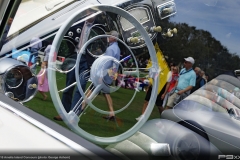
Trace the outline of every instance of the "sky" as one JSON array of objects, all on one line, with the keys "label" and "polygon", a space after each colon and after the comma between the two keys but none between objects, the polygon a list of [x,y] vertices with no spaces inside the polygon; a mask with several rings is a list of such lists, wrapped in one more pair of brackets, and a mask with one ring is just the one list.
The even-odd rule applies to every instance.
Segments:
[{"label": "sky", "polygon": [[229,53],[235,53],[240,56],[240,0],[175,0],[177,10],[177,14],[169,20],[175,22],[186,23],[190,26],[194,26],[198,29],[209,31],[213,37],[217,40],[231,52]]}]

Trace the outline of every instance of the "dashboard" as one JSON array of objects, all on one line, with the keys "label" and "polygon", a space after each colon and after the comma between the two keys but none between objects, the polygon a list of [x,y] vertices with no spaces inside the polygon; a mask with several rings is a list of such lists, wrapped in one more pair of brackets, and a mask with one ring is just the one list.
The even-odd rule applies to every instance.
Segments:
[{"label": "dashboard", "polygon": [[[150,3],[146,3],[144,2],[136,4],[132,4],[127,7],[123,8],[128,12],[144,27],[150,38],[152,41],[159,34],[164,38],[172,37],[173,35],[177,33],[177,29],[163,28],[162,28],[163,23],[165,23],[161,21],[177,13],[176,6],[174,1],[156,1],[158,2]],[[122,35],[123,39],[131,49],[136,49],[145,47],[145,41],[140,34],[133,24],[126,19],[120,16],[118,16],[117,20],[120,31]]]},{"label": "dashboard", "polygon": [[[147,32],[150,38],[153,39],[156,35],[157,33],[153,31],[153,27],[155,27],[155,23],[153,15],[150,7],[146,5],[140,5],[136,6],[134,5],[126,9],[129,13],[137,19],[143,26]],[[120,28],[120,32],[122,33],[123,39],[128,45],[132,49],[144,47],[145,45],[144,39],[143,39],[138,31],[134,26],[134,25],[124,18],[120,16],[118,17],[118,21]]]}]

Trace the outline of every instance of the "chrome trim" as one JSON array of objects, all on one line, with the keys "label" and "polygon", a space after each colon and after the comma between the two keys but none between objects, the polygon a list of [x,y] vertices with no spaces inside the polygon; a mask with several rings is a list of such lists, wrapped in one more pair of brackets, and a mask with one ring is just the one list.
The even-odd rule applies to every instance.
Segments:
[{"label": "chrome trim", "polygon": [[[30,45],[30,44],[18,50],[13,52],[2,58],[0,58],[0,60],[6,58],[8,58],[15,54],[28,48],[38,43],[40,41],[38,41],[34,43]],[[56,35],[57,31],[41,39],[41,41],[45,40],[51,37],[52,36]]]},{"label": "chrome trim", "polygon": [[65,14],[76,8],[80,5],[81,5],[87,1],[85,0],[83,0],[78,3],[80,4],[78,4],[65,12],[60,14],[53,18],[51,19],[53,20],[57,20],[55,19],[59,18]]},{"label": "chrome trim", "polygon": [[[13,89],[18,88],[23,82],[23,74],[21,72],[14,67],[12,68],[4,74],[3,79],[5,83],[8,87],[8,88]],[[6,81],[7,73],[9,73],[12,69],[16,69],[19,73],[20,72],[21,78],[21,82],[16,86],[15,87],[9,86],[9,83],[8,85]],[[5,87],[4,90],[6,93]]]},{"label": "chrome trim", "polygon": [[[151,17],[154,25],[155,27],[155,19],[154,18],[150,7],[146,5],[140,6],[143,8],[147,8],[150,12]],[[129,46],[131,49],[135,49],[142,48],[146,46],[146,43],[143,43],[143,44],[135,46]],[[134,7],[139,8],[139,7],[135,5],[131,5],[133,6],[130,6],[126,8],[125,8],[127,12],[129,8],[133,8]],[[118,26],[122,26],[120,22],[120,16],[118,16],[117,19]],[[157,33],[153,33],[152,37],[149,38],[152,40],[156,37]],[[123,40],[126,44],[125,38],[123,38]],[[123,36],[122,30],[121,33]]]},{"label": "chrome trim", "polygon": [[[130,33],[133,38],[133,34],[138,33],[140,32],[137,30],[135,31],[134,31]],[[142,27],[147,31],[148,28],[149,30],[149,27],[148,26],[144,26],[146,27]],[[141,38],[141,36],[137,36],[140,38]]]},{"label": "chrome trim", "polygon": [[[151,18],[154,18],[152,17],[150,17],[149,11],[151,12],[151,10],[149,10],[148,12],[149,7],[147,10],[146,8],[147,6],[143,7],[139,7],[133,8],[129,10],[125,10],[130,13],[131,13],[131,11],[135,10],[140,8],[147,11],[147,14],[149,19],[148,20],[141,23],[139,22],[141,24],[145,24],[145,23],[150,21]],[[123,26],[121,22],[121,18],[123,17],[119,17],[119,21],[123,30],[124,31],[128,31],[136,27],[134,27],[134,26],[129,28],[125,30],[124,30]]]},{"label": "chrome trim", "polygon": [[2,17],[3,18],[7,8],[9,4],[10,0],[1,0],[0,3],[0,21],[2,21]]},{"label": "chrome trim", "polygon": [[[106,33],[106,31],[102,28],[98,26],[102,26],[106,27],[104,25],[100,24],[96,24],[91,27],[92,30],[94,26],[95,27],[98,28],[104,32],[105,35]],[[91,56],[96,58],[100,56],[102,55],[97,55],[99,56],[93,55],[87,48],[87,51]]]},{"label": "chrome trim", "polygon": [[[5,87],[6,77],[6,73],[7,73],[11,70],[17,67],[24,67],[28,68],[31,73],[33,77],[37,78],[32,72],[30,68],[28,66],[21,64],[23,65],[17,65],[17,64],[12,66],[6,70],[2,77],[2,84],[1,83],[0,85],[2,85],[2,92],[3,90],[4,94],[7,92]],[[34,98],[38,91],[38,89],[36,89],[34,93],[35,94],[33,94],[29,97],[25,99],[17,101],[23,103],[30,101],[33,97]],[[17,88],[22,84],[23,80],[23,76],[22,79],[22,80],[20,84],[20,85],[16,86],[18,87],[11,87],[11,89],[13,88]]]},{"label": "chrome trim", "polygon": [[176,8],[175,2],[173,0],[169,2],[167,2],[157,6],[157,8],[158,14],[161,20],[171,16],[177,13],[177,9],[176,12],[173,13],[168,15],[169,16],[167,16],[163,18],[162,19],[161,14],[159,10],[160,8],[169,4],[174,4],[175,8]]},{"label": "chrome trim", "polygon": [[[65,40],[71,43],[75,48],[76,50],[76,45],[73,43],[74,39],[73,38],[68,36],[64,36],[62,40]],[[70,39],[72,40],[69,40]]]}]

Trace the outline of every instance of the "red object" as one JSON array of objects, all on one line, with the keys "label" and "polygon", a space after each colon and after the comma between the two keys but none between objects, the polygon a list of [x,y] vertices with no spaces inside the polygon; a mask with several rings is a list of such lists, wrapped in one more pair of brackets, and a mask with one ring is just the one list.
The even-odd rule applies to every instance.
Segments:
[{"label": "red object", "polygon": [[168,90],[169,93],[175,85],[178,79],[179,75],[180,74],[172,73],[172,79],[170,83],[169,89]]},{"label": "red object", "polygon": [[30,67],[34,64],[32,62],[28,62],[28,66]]}]

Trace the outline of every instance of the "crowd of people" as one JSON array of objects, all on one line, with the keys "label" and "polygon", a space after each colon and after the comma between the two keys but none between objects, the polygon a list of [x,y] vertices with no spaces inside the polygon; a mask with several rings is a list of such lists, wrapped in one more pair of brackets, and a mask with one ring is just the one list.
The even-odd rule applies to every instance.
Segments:
[{"label": "crowd of people", "polygon": [[[155,104],[158,108],[160,115],[164,109],[169,109],[173,107],[183,99],[207,83],[208,79],[208,75],[198,67],[192,68],[195,62],[195,60],[191,57],[187,57],[189,58],[184,58],[184,68],[179,71],[179,66],[172,62],[168,64],[170,67],[170,71],[167,76],[167,82],[158,94]],[[82,113],[84,109],[85,105],[81,105],[82,103],[85,104],[84,102],[80,103],[81,95],[78,89],[76,89],[73,95],[74,87],[70,87],[63,92],[62,103],[65,108],[66,112],[74,109],[78,104],[78,114]],[[47,99],[46,91],[47,93],[49,90],[48,86],[47,73],[47,63],[51,45],[49,45],[45,50],[45,55],[44,60],[42,63],[41,69],[38,75],[38,79],[39,83],[38,88],[39,91],[43,97],[43,101]],[[117,39],[109,37],[109,41],[110,45],[107,49],[106,56],[111,56],[119,60],[120,60],[120,50],[117,43]],[[109,115],[103,117],[109,120],[115,120],[115,118],[112,99],[109,93],[104,94],[110,110]],[[144,103],[142,109],[142,113],[136,120],[140,119],[144,113],[151,97],[152,87],[153,86],[149,85],[146,90],[146,94]],[[81,59],[79,72],[82,73],[90,69],[89,61],[86,61],[87,58],[84,54]],[[68,86],[75,82],[76,79],[75,74],[75,70],[71,70],[73,71],[68,72],[66,78],[66,86]],[[80,77],[79,76],[83,91],[85,91],[86,86],[89,75],[89,72],[85,72],[88,74]],[[129,77],[125,76],[125,88],[127,88],[128,82],[130,86],[134,83],[130,83],[129,79],[135,82],[136,78],[134,77]],[[148,61],[143,62],[143,59],[138,58],[137,61],[139,63],[140,67],[147,64]],[[133,67],[133,60],[131,57],[128,61],[123,62],[128,64],[125,64]],[[61,115],[59,115],[54,117],[55,120],[61,121],[62,119]],[[118,33],[116,31],[112,31],[111,34],[114,37],[118,37]],[[110,77],[109,86],[113,81]],[[86,30],[86,34],[90,34],[88,30]],[[145,89],[145,85],[142,88],[143,91]],[[138,86],[134,85],[133,88],[135,88]],[[94,87],[90,88],[94,90]],[[81,48],[81,46],[78,47]]]},{"label": "crowd of people", "polygon": [[[170,71],[167,76],[166,84],[164,86],[158,94],[155,104],[158,108],[160,115],[164,109],[169,109],[173,107],[183,99],[207,83],[208,79],[208,75],[203,72],[199,67],[192,68],[195,62],[195,60],[191,57],[187,57],[189,58],[184,58],[184,68],[179,71],[179,66],[172,62],[168,64],[170,67]],[[62,103],[67,113],[71,110],[75,110],[78,115],[82,113],[85,107],[85,103],[77,87],[74,93],[74,87],[70,87],[64,91],[62,97]],[[90,75],[90,68],[94,60],[94,59],[89,60],[89,59],[86,53],[82,55],[79,67],[79,73],[86,73],[84,75],[80,74],[80,77],[75,77],[75,69],[67,73],[66,78],[66,86],[72,85],[76,80],[76,78],[80,78],[81,87],[85,92],[86,85]],[[39,91],[43,97],[43,101],[47,99],[46,91],[47,93],[49,90],[48,86],[47,73],[47,63],[51,45],[49,45],[45,50],[45,57],[41,67],[41,70],[38,75],[38,79],[39,83],[38,88]],[[108,37],[109,45],[104,55],[112,57],[120,61],[121,57],[124,57],[124,55],[120,55],[121,52],[116,39],[114,37],[118,37],[118,33],[115,31],[111,31],[110,34],[112,37]],[[87,40],[92,26],[95,22],[94,17],[84,22],[83,29],[80,39],[76,52],[79,52],[83,45]],[[113,107],[113,103],[109,92],[104,93],[110,112],[109,111],[109,115],[102,117],[109,120],[115,120],[115,116]],[[146,92],[146,97],[142,109],[142,114],[135,120],[139,120],[141,118],[145,111],[150,99],[152,90],[152,86],[148,85]],[[137,65],[132,57],[122,62],[124,67],[134,68]],[[136,59],[139,68],[145,68],[149,61],[144,59],[140,57]],[[109,86],[114,83],[114,79],[113,79],[105,74],[102,79],[107,82]],[[129,80],[134,79],[134,83],[137,78],[125,76],[125,89],[127,87]],[[62,121],[61,114],[54,117],[55,120]],[[105,70],[112,68],[112,62],[106,62],[106,64],[109,63],[109,67]],[[135,89],[138,86],[133,86],[133,84],[129,83],[131,87]],[[145,85],[143,85],[142,90],[145,90]],[[94,90],[94,86],[89,89]],[[110,80],[108,81],[104,80],[105,79]],[[139,78],[137,81],[140,82]],[[92,92],[87,92],[90,94]]]},{"label": "crowd of people", "polygon": [[[169,63],[170,71],[167,76],[167,81],[162,90],[158,93],[157,98],[155,104],[158,108],[160,115],[164,109],[169,109],[171,108],[189,95],[207,83],[208,79],[208,75],[198,67],[192,68],[195,62],[192,57],[187,57],[189,58],[184,58],[184,68],[179,71],[179,66],[174,63]],[[62,101],[64,108],[65,106],[66,113],[73,109],[76,105],[80,105],[78,114],[79,113],[83,112],[85,105],[78,104],[80,99],[81,99],[81,95],[77,88],[73,94],[74,87],[71,87],[63,92]],[[51,44],[45,50],[45,57],[41,67],[41,70],[38,75],[38,79],[39,83],[38,88],[39,91],[43,97],[43,101],[47,99],[47,96],[45,92],[49,92],[48,86],[47,73],[46,71],[48,58],[50,50]],[[106,52],[106,56],[110,56],[120,59],[120,51],[115,38],[109,38],[111,44],[108,48]],[[110,114],[103,117],[109,120],[115,120],[115,118],[112,99],[109,93],[104,93],[105,97],[109,107]],[[142,109],[142,113],[136,120],[140,119],[144,113],[149,102],[151,96],[152,86],[150,85],[147,87],[145,99]],[[66,74],[66,86],[71,85],[75,79],[75,72],[74,70]],[[83,68],[79,72],[84,72],[85,70],[89,70],[89,65],[86,63],[89,62],[85,60],[80,62],[80,68]],[[88,75],[85,75],[83,79],[79,81],[83,84],[82,89],[85,90]],[[55,121],[56,120],[62,121],[62,117],[59,115],[54,117]],[[111,35],[117,37],[118,33],[112,30]],[[135,78],[133,77],[124,77],[126,82],[125,89],[129,78]],[[114,81],[110,80],[109,85]],[[141,89],[144,90],[145,86]],[[133,88],[137,88],[134,85]],[[94,87],[90,88],[94,90]]]},{"label": "crowd of people", "polygon": [[[178,103],[192,93],[207,83],[208,79],[208,75],[198,67],[193,68],[195,61],[192,57],[187,57],[189,58],[184,58],[184,67],[179,73],[179,68],[175,63],[171,63],[169,64],[170,68],[170,72],[169,72],[167,77],[167,81],[162,90],[158,93],[157,98],[155,104],[158,108],[160,114],[162,113],[164,109],[170,109],[172,108]],[[136,119],[137,121],[141,119],[142,118],[148,104],[149,100],[151,96],[152,87],[151,84],[148,88],[145,99],[145,101],[142,108],[142,114],[137,118]]]}]

